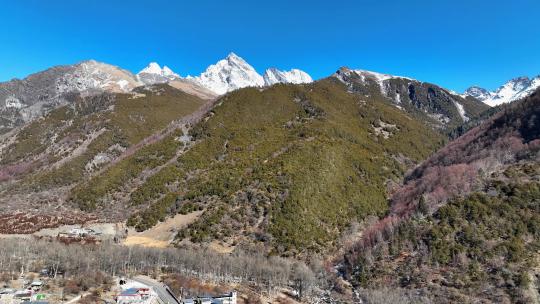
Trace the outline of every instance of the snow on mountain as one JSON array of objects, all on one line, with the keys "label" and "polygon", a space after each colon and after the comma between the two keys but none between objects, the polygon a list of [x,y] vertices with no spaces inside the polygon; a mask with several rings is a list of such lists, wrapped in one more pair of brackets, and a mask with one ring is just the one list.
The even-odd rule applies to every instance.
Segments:
[{"label": "snow on mountain", "polygon": [[157,74],[161,75],[162,73],[162,69],[159,64],[155,62],[151,62],[148,66],[141,70],[138,74],[146,73],[149,74]]},{"label": "snow on mountain", "polygon": [[511,102],[525,97],[531,94],[536,88],[540,87],[540,76],[530,79],[527,77],[520,77],[510,80],[493,92],[474,86],[468,89],[464,93],[465,95],[474,97],[493,107],[502,104]]},{"label": "snow on mountain", "polygon": [[178,74],[174,73],[169,67],[165,66],[162,69],[159,64],[155,62],[151,62],[149,65],[142,70],[136,75],[137,79],[145,84],[149,84],[164,83],[173,80],[182,78]]},{"label": "snow on mountain", "polygon": [[376,72],[364,70],[353,70],[353,72],[359,75],[363,78],[367,77],[376,79],[379,83],[385,80],[391,79],[394,78],[402,78],[400,77],[399,77],[387,74],[384,74]]},{"label": "snow on mountain", "polygon": [[25,123],[46,113],[56,107],[68,103],[68,98],[66,93],[77,92],[88,94],[103,92],[129,92],[134,88],[142,85],[132,73],[115,66],[90,60],[78,64],[53,67],[47,70],[30,75],[23,79],[14,79],[10,81],[0,83],[0,133]]},{"label": "snow on mountain", "polygon": [[219,61],[215,64],[211,65],[198,77],[188,77],[203,87],[219,95],[241,88],[248,87],[260,87],[264,86],[265,82],[262,76],[250,65],[242,58],[231,52],[225,59]]},{"label": "snow on mountain", "polygon": [[392,75],[375,72],[366,70],[354,70],[355,73],[364,77],[371,77],[377,79],[379,82],[390,79],[402,79],[415,80],[413,79],[408,77]]},{"label": "snow on mountain", "polygon": [[488,108],[482,102],[475,100],[467,100],[458,94],[454,92],[430,83],[424,82],[407,77],[385,74],[364,70],[355,70],[344,67],[342,67],[332,75],[348,87],[349,92],[359,94],[368,98],[375,95],[378,99],[381,97],[390,101],[400,110],[429,118],[438,122],[439,127],[445,127],[451,125],[456,125],[474,118],[479,108]]},{"label": "snow on mountain", "polygon": [[165,66],[164,66],[162,70],[163,75],[167,77],[173,77],[180,78],[180,76],[172,71],[169,67]]},{"label": "snow on mountain", "polygon": [[467,122],[469,119],[466,114],[466,112],[463,105],[458,102],[454,100],[454,105],[455,105],[458,112],[464,122]]},{"label": "snow on mountain", "polygon": [[298,69],[293,69],[289,71],[281,71],[275,68],[271,68],[266,70],[263,77],[265,82],[265,85],[269,86],[273,85],[277,83],[290,83],[297,84],[314,82],[310,75],[305,72]]},{"label": "snow on mountain", "polygon": [[475,98],[481,101],[488,99],[494,96],[494,93],[491,92],[483,88],[476,86],[472,86],[465,91],[463,95],[466,96],[470,96]]},{"label": "snow on mountain", "polygon": [[9,96],[5,101],[5,108],[11,108],[20,109],[24,107],[20,100],[12,96]]},{"label": "snow on mountain", "polygon": [[340,68],[333,76],[341,80],[342,82],[347,83],[347,79],[351,77],[358,77],[362,83],[366,83],[367,80],[375,81],[379,86],[383,95],[387,96],[386,84],[385,82],[390,79],[405,79],[413,81],[417,81],[408,77],[397,76],[370,71],[364,70],[354,70],[347,68]]},{"label": "snow on mountain", "polygon": [[83,92],[93,90],[101,90],[113,92],[127,92],[136,87],[142,85],[132,73],[115,66],[99,62],[92,60],[88,60],[72,66],[72,69],[58,78],[56,82],[56,93],[59,94],[70,92]]}]

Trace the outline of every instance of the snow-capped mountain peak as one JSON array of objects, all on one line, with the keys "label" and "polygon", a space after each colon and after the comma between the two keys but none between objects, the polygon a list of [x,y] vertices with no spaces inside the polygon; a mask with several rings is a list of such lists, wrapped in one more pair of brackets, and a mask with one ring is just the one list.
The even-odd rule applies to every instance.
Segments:
[{"label": "snow-capped mountain peak", "polygon": [[210,66],[209,68],[213,66],[224,67],[236,67],[245,70],[251,70],[255,71],[255,69],[241,57],[232,52],[230,52],[225,59],[223,59],[219,61],[215,64]]},{"label": "snow-capped mountain peak", "polygon": [[233,62],[238,62],[247,63],[244,59],[237,55],[233,52],[231,52],[227,55],[226,60]]},{"label": "snow-capped mountain peak", "polygon": [[172,71],[168,66],[164,66],[162,70],[162,74],[165,76],[169,77],[173,76],[174,77],[180,78],[180,76]]},{"label": "snow-capped mountain peak", "polygon": [[405,79],[414,80],[410,78],[401,76],[397,76],[386,74],[365,70],[357,69],[350,69],[345,67],[341,67],[333,76],[343,81],[343,76],[348,77],[355,76],[360,77],[364,82],[366,78],[374,80],[381,85],[385,81],[390,79],[401,78]]},{"label": "snow-capped mountain peak", "polygon": [[57,94],[60,94],[73,91],[82,92],[90,90],[101,90],[117,92],[127,92],[137,86],[141,85],[133,74],[116,66],[92,60],[87,60],[66,68],[69,69],[56,80],[56,86]]},{"label": "snow-capped mountain peak", "polygon": [[23,79],[0,83],[0,112],[8,109],[7,113],[0,113],[1,129],[8,130],[23,124],[43,115],[52,109],[65,104],[69,102],[69,93],[76,92],[86,95],[98,94],[102,92],[115,92],[126,93],[143,84],[132,73],[116,66],[92,60],[88,60],[72,65],[57,66],[31,75]]},{"label": "snow-capped mountain peak", "polygon": [[464,92],[465,97],[466,96],[470,96],[482,101],[492,97],[493,93],[485,89],[478,86],[473,86],[469,88]]},{"label": "snow-capped mountain peak", "polygon": [[344,83],[350,85],[352,79],[360,80],[359,81],[364,84],[371,82],[375,82],[380,88],[381,94],[384,96],[388,96],[387,91],[388,81],[391,79],[405,79],[409,81],[413,81],[421,83],[421,82],[407,77],[397,76],[375,72],[366,70],[354,69],[350,69],[346,67],[341,67],[337,72],[332,75]]},{"label": "snow-capped mountain peak", "polygon": [[137,74],[137,78],[145,84],[149,84],[162,83],[181,78],[178,74],[174,73],[169,67],[165,66],[162,69],[159,64],[155,62],[151,62],[148,66],[143,69]]},{"label": "snow-capped mountain peak", "polygon": [[357,69],[355,70],[351,70],[355,73],[363,77],[364,77],[372,78],[380,82],[390,79],[401,78],[405,79],[414,80],[412,79],[407,77],[391,75],[365,70],[361,70]]},{"label": "snow-capped mountain peak", "polygon": [[149,65],[140,71],[139,74],[145,73],[152,74],[162,74],[162,70],[160,66],[157,62],[150,62]]},{"label": "snow-capped mountain peak", "polygon": [[265,85],[269,86],[278,83],[290,83],[297,84],[314,82],[310,75],[305,72],[298,69],[292,69],[289,71],[281,71],[275,68],[270,68],[265,71],[264,77]]},{"label": "snow-capped mountain peak", "polygon": [[264,79],[256,70],[243,59],[234,53],[230,53],[226,58],[219,61],[215,64],[209,66],[200,76],[191,78],[195,82],[213,92],[219,95],[241,88],[248,87],[260,87],[264,86]]},{"label": "snow-capped mountain peak", "polygon": [[530,79],[527,77],[519,77],[510,80],[493,92],[487,90],[476,86],[471,87],[464,92],[464,95],[471,96],[491,106],[497,106],[504,103],[508,103],[525,97],[531,94],[536,88],[540,87],[540,76]]}]

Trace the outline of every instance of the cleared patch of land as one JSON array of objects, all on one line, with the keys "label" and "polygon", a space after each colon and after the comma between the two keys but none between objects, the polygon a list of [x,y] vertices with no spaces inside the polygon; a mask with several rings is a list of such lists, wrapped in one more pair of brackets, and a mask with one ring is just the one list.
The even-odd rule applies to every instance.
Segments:
[{"label": "cleared patch of land", "polygon": [[187,214],[177,214],[176,216],[169,218],[165,221],[158,224],[152,228],[142,232],[137,232],[133,229],[129,229],[128,235],[123,244],[129,246],[133,246],[137,245],[140,246],[161,248],[166,247],[171,243],[178,229],[185,227],[200,217],[203,211],[198,211]]},{"label": "cleared patch of land", "polygon": [[210,243],[209,248],[216,252],[224,254],[227,254],[232,253],[235,247],[234,246],[230,246],[226,244],[223,244],[217,241],[214,241]]}]

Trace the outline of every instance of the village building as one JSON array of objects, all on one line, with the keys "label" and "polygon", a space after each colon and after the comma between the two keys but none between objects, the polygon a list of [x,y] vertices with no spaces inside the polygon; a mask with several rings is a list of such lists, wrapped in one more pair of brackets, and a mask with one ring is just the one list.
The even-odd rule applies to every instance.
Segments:
[{"label": "village building", "polygon": [[38,291],[41,290],[42,286],[43,286],[43,282],[41,281],[34,281],[30,284],[30,288],[34,291]]},{"label": "village building", "polygon": [[68,233],[70,236],[79,237],[95,236],[101,234],[92,229],[82,227],[80,228],[75,228],[71,229]]},{"label": "village building", "polygon": [[119,304],[132,304],[145,303],[149,303],[152,297],[150,288],[129,288],[122,291],[120,295],[117,296],[116,301]]},{"label": "village building", "polygon": [[208,296],[196,298],[186,299],[183,302],[183,304],[236,304],[237,302],[237,293],[238,292],[234,291],[228,294],[212,297]]},{"label": "village building", "polygon": [[20,291],[16,291],[14,295],[14,299],[21,301],[29,301],[31,300],[34,293],[32,290],[18,290]]}]

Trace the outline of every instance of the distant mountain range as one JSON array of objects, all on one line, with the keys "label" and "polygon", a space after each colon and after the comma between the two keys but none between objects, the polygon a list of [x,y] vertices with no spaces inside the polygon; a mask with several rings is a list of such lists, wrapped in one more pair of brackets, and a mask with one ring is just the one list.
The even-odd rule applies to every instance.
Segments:
[{"label": "distant mountain range", "polygon": [[[319,266],[336,274],[336,289],[356,287],[407,290],[435,299],[434,303],[532,303],[539,286],[540,210],[540,97],[539,78],[515,78],[493,93],[475,86],[462,95],[437,85],[409,78],[344,67],[317,82],[301,70],[282,71],[271,67],[262,74],[234,53],[208,67],[201,75],[183,77],[166,66],[153,62],[136,74],[115,66],[91,60],[72,65],[54,67],[21,79],[0,83],[0,234],[29,234],[45,228],[96,222],[122,224],[155,238],[154,230],[167,231],[166,244],[183,248],[200,248],[222,252],[246,251],[308,259],[315,256],[327,259]],[[179,215],[184,216],[181,224],[162,223]],[[508,107],[489,107],[514,100]]]},{"label": "distant mountain range", "polygon": [[314,80],[306,73],[297,69],[293,69],[289,71],[281,71],[275,68],[266,69],[263,77],[249,64],[245,60],[231,52],[225,59],[219,61],[215,64],[211,65],[200,75],[195,77],[189,76],[184,78],[174,72],[166,66],[162,68],[155,62],[151,63],[137,74],[137,78],[145,84],[165,83],[171,81],[185,79],[212,92],[217,95],[221,95],[234,90],[246,87],[257,87],[270,86],[277,83],[308,83]]},{"label": "distant mountain range", "polygon": [[536,88],[540,87],[540,75],[531,79],[527,77],[520,77],[510,80],[496,90],[494,91],[489,91],[483,88],[476,86],[471,87],[464,92],[464,95],[473,97],[493,107],[520,99],[524,98],[531,94]]},{"label": "distant mountain range", "polygon": [[268,69],[263,77],[250,65],[244,60],[232,52],[224,59],[211,66],[198,77],[182,77],[166,66],[162,68],[157,62],[152,62],[145,68],[135,75],[128,71],[116,66],[91,60],[71,65],[53,67],[44,71],[33,74],[21,80],[15,79],[0,84],[0,134],[5,132],[15,127],[20,126],[42,115],[59,106],[69,103],[68,99],[71,93],[81,93],[89,95],[105,92],[116,93],[127,93],[140,86],[167,83],[176,88],[204,99],[209,99],[240,88],[269,86],[278,83],[305,83],[314,81],[307,73],[296,69],[289,71],[281,71],[274,68]]},{"label": "distant mountain range", "polygon": [[61,105],[68,103],[70,93],[77,92],[82,92],[87,95],[103,92],[128,92],[141,84],[132,73],[115,66],[90,60],[73,65],[53,67],[44,71],[33,74],[21,80],[16,79],[0,84],[0,134],[36,118]]},{"label": "distant mountain range", "polygon": [[[69,103],[70,94],[96,95],[103,92],[116,93],[129,93],[138,87],[164,83],[203,99],[212,99],[229,92],[246,87],[268,87],[278,83],[300,84],[314,82],[310,75],[298,69],[286,71],[270,68],[261,75],[246,60],[231,52],[227,57],[210,66],[200,75],[183,77],[166,66],[161,67],[158,63],[153,62],[136,74],[116,66],[91,60],[72,65],[58,66],[31,75],[22,80],[16,79],[0,84],[0,134],[27,123],[58,107]],[[439,128],[451,129],[477,116],[487,108],[483,105],[495,106],[525,97],[540,85],[540,76],[532,79],[525,77],[516,78],[508,82],[495,91],[491,92],[476,86],[471,87],[462,95],[432,84],[405,77],[396,76],[361,70],[342,68],[332,75],[348,85],[350,91],[368,96],[374,95],[391,102],[396,107],[417,116]]]},{"label": "distant mountain range", "polygon": [[162,69],[159,64],[155,62],[151,62],[147,67],[142,70],[136,75],[138,80],[146,84],[164,83],[170,81],[182,78],[178,74],[174,73],[171,69],[166,66],[165,65]]},{"label": "distant mountain range", "polygon": [[309,83],[314,80],[306,73],[297,69],[293,69],[289,71],[281,71],[275,68],[271,68],[266,70],[263,77],[250,65],[242,58],[231,52],[225,59],[219,61],[215,64],[209,66],[200,76],[194,77],[189,76],[185,79],[191,80],[201,86],[219,95],[241,88],[248,87],[258,87],[269,86],[278,83]]}]

